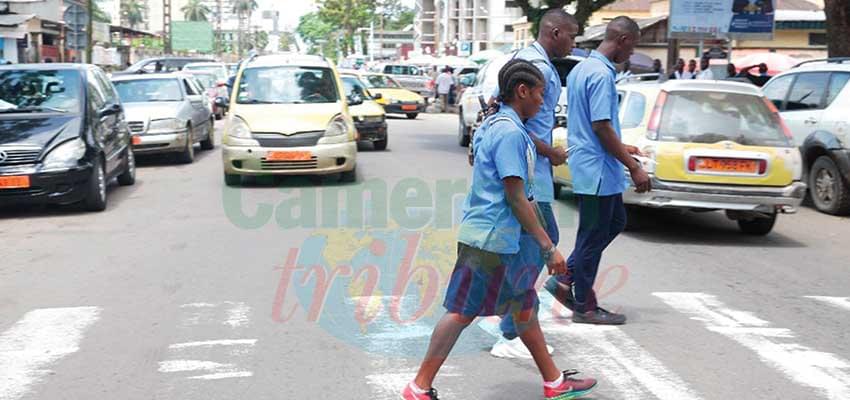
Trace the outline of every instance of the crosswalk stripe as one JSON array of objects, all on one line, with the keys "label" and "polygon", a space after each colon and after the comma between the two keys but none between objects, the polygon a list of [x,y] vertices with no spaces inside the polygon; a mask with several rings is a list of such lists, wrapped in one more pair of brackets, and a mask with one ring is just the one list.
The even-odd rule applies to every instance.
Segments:
[{"label": "crosswalk stripe", "polygon": [[804,296],[807,298],[820,301],[845,310],[850,311],[850,297],[841,297],[819,296]]},{"label": "crosswalk stripe", "polygon": [[101,308],[97,307],[77,307],[73,308],[55,308],[32,310],[0,336],[0,370],[4,376],[0,380],[0,400],[16,400],[22,398],[32,386],[49,373],[50,365],[79,350],[79,343],[83,337],[83,332],[98,320]]},{"label": "crosswalk stripe", "polygon": [[767,364],[775,368],[792,380],[821,392],[828,398],[834,400],[846,400],[850,397],[850,363],[831,353],[820,352],[799,344],[787,341],[796,337],[790,329],[771,328],[769,323],[748,312],[736,310],[727,307],[714,296],[701,293],[652,293],[679,312],[690,315],[692,319],[703,322],[707,329],[727,337],[753,351]]}]

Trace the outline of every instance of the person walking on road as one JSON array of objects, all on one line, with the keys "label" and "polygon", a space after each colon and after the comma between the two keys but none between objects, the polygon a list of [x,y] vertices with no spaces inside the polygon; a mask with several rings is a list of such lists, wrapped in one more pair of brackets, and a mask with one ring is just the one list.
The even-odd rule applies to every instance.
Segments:
[{"label": "person walking on road", "polygon": [[449,94],[454,84],[454,80],[452,74],[448,71],[450,71],[449,67],[445,67],[440,75],[436,78],[436,87],[438,95],[440,99],[442,112],[444,113],[447,111],[449,99]]},{"label": "person walking on road", "polygon": [[639,26],[630,18],[623,16],[614,19],[607,26],[603,42],[588,58],[577,65],[568,77],[569,130],[568,141],[570,148],[569,163],[579,207],[579,226],[574,249],[567,262],[570,274],[550,278],[544,286],[557,300],[573,311],[572,322],[594,324],[617,325],[626,323],[626,317],[600,308],[593,288],[603,252],[622,231],[626,223],[626,214],[622,194],[629,186],[623,172],[627,167],[637,191],[641,193],[651,190],[650,177],[634,157],[643,155],[636,147],[624,145],[621,140],[618,97],[615,82],[615,64],[629,59],[640,36]]},{"label": "person walking on road", "polygon": [[[543,390],[545,399],[570,399],[588,394],[596,386],[596,379],[575,379],[576,371],[559,371],[549,353],[537,316],[539,301],[534,286],[543,259],[551,274],[562,274],[567,272],[565,260],[541,224],[532,199],[537,182],[534,169],[536,154],[530,134],[522,121],[536,115],[544,102],[545,79],[542,73],[530,62],[518,58],[508,62],[498,73],[501,108],[482,123],[480,134],[475,136],[473,178],[458,236],[458,257],[447,288],[444,305],[447,311],[434,329],[426,355],[415,378],[402,391],[403,400],[437,400],[437,392],[431,384],[463,330],[479,316],[512,314],[515,330],[532,355],[543,379]],[[494,389],[505,382],[496,380]]]}]

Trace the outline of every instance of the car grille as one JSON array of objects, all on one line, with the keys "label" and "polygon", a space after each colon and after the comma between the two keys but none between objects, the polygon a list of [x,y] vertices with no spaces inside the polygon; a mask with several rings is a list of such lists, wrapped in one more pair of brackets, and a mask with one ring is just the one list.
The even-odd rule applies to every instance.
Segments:
[{"label": "car grille", "polygon": [[252,134],[253,138],[258,141],[261,147],[307,147],[317,145],[320,138],[324,135],[324,131],[306,131],[302,132],[298,132],[292,135],[284,135],[277,133],[268,133],[256,132]]},{"label": "car grille", "polygon": [[30,148],[0,148],[0,152],[4,153],[5,157],[0,156],[0,166],[24,165],[36,163],[41,152],[41,148],[32,147]]},{"label": "car grille", "polygon": [[384,121],[384,117],[382,116],[367,116],[363,118],[363,123],[380,123]]},{"label": "car grille", "polygon": [[145,123],[142,121],[130,121],[132,122],[128,122],[128,126],[132,134],[133,133],[143,133],[145,129]]},{"label": "car grille", "polygon": [[270,161],[263,158],[261,160],[261,170],[291,170],[312,169],[316,169],[318,166],[318,158],[314,156],[309,160],[300,160],[296,161],[292,160],[282,161]]}]

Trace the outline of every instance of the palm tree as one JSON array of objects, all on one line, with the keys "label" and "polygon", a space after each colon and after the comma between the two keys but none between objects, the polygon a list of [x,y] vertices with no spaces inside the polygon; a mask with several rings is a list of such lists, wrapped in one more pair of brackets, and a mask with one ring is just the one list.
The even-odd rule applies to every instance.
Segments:
[{"label": "palm tree", "polygon": [[138,0],[125,0],[121,2],[121,12],[123,19],[131,28],[135,29],[136,27],[144,22],[145,6]]},{"label": "palm tree", "polygon": [[240,56],[244,53],[245,42],[244,32],[247,31],[247,26],[252,14],[258,7],[256,0],[235,0],[233,11],[237,15],[239,20],[238,41],[238,51]]},{"label": "palm tree", "polygon": [[184,14],[186,20],[191,21],[208,21],[207,15],[211,13],[210,8],[201,1],[203,0],[190,0],[181,10]]}]

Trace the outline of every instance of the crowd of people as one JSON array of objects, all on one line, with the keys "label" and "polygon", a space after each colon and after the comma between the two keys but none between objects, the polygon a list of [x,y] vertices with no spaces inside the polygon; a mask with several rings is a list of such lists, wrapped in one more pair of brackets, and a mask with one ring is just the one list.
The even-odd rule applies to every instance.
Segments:
[{"label": "crowd of people", "polygon": [[[727,79],[746,80],[759,87],[761,87],[769,81],[772,76],[768,74],[768,66],[764,63],[749,66],[739,69],[732,63],[728,63],[726,66],[725,76],[719,76],[712,70],[710,59],[706,57],[700,58],[699,67],[697,69],[697,61],[693,58],[686,63],[683,58],[679,58],[674,66],[673,71],[668,75],[665,74],[661,60],[657,59],[653,60],[652,72],[671,80],[708,80]],[[632,67],[630,62],[626,60],[617,76],[617,80],[625,78],[633,75]],[[756,68],[758,73],[751,72]]]}]

